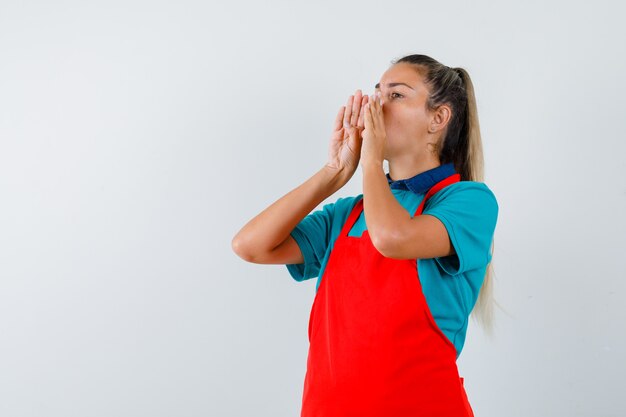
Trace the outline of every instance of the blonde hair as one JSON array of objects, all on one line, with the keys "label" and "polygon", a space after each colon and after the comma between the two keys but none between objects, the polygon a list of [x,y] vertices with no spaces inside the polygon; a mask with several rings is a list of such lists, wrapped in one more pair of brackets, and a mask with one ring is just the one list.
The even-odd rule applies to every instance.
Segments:
[{"label": "blonde hair", "polygon": [[[481,135],[473,84],[466,70],[462,68],[456,68],[463,80],[467,94],[467,114],[466,116],[468,124],[468,148],[467,157],[469,169],[469,180],[483,182],[484,180],[484,160]],[[478,322],[488,335],[493,335],[494,319],[494,305],[498,303],[495,300],[493,286],[493,270],[492,259],[487,265],[484,279],[478,295],[476,303],[471,313],[472,318]],[[496,243],[492,239],[491,251],[492,257],[494,249]]]},{"label": "blonde hair", "polygon": [[[438,146],[436,147],[441,163],[453,162],[456,170],[461,176],[461,180],[484,182],[484,161],[482,143],[476,101],[473,84],[467,71],[461,67],[454,68],[448,67],[428,56],[416,54],[406,56],[391,63],[409,63],[415,65],[416,70],[422,75],[425,83],[431,89],[426,105],[430,111],[445,103],[450,105],[452,109],[452,116]],[[478,322],[488,336],[492,336],[494,324],[494,307],[499,304],[495,301],[493,286],[493,258],[487,265],[483,282],[475,305],[471,312],[472,318]],[[492,240],[491,251],[492,258],[495,245]]]}]

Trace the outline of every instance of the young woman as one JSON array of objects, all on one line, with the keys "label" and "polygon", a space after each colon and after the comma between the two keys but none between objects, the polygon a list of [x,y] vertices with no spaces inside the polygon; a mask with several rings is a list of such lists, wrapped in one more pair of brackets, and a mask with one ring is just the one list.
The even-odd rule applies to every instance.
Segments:
[{"label": "young woman", "polygon": [[[359,89],[337,113],[326,164],[313,176],[251,219],[232,240],[233,250],[247,262],[286,265],[293,278],[298,281],[319,277],[309,320],[309,348],[302,404],[302,417],[378,416],[474,416],[455,363],[464,343],[469,314],[473,311],[489,331],[492,311],[490,267],[498,208],[495,196],[483,181],[482,147],[473,87],[468,73],[463,68],[450,68],[425,55],[409,55],[394,62],[375,86],[375,94],[368,98]],[[312,213],[314,208],[348,182],[360,163],[363,176],[363,193],[355,197],[341,198]],[[389,173],[384,173],[383,160],[388,160]]]}]

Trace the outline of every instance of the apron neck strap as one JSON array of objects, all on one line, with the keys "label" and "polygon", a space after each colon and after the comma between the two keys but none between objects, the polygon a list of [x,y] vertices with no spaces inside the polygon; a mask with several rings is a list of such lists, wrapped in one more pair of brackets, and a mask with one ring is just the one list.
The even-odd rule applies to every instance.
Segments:
[{"label": "apron neck strap", "polygon": [[460,173],[455,173],[433,185],[428,191],[418,207],[415,212],[414,216],[421,215],[426,202],[431,197],[439,191],[449,185],[460,181]]},{"label": "apron neck strap", "polygon": [[[456,173],[438,182],[430,188],[421,202],[416,211],[414,216],[420,215],[427,200],[439,191],[449,185],[460,181],[460,174]],[[341,234],[343,236],[347,236],[350,230],[363,210],[363,198],[362,195],[354,206],[342,229]]]}]

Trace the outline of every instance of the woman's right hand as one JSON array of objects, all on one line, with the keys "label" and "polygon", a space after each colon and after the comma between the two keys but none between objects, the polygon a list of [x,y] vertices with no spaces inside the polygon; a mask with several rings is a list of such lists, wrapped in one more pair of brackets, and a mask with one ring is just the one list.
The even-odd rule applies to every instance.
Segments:
[{"label": "woman's right hand", "polygon": [[326,167],[344,173],[349,179],[357,169],[360,157],[362,138],[361,134],[364,129],[364,107],[368,100],[368,95],[363,96],[360,88],[355,94],[350,96],[346,105],[341,107],[336,117],[330,142]]},{"label": "woman's right hand", "polygon": [[301,220],[321,203],[339,189],[350,179],[357,167],[360,159],[361,143],[361,133],[364,129],[364,105],[368,100],[368,96],[363,97],[359,89],[355,95],[349,98],[347,106],[342,106],[336,119],[329,149],[329,158],[327,164],[301,185],[284,195],[253,218],[233,237],[231,245],[236,254],[246,261],[257,263],[280,264],[300,264],[304,262],[303,255],[297,243],[290,234]]}]

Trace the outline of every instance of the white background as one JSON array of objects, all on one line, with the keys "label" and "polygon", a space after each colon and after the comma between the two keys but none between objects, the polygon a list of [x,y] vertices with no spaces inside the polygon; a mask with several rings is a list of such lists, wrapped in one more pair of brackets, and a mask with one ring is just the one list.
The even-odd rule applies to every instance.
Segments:
[{"label": "white background", "polygon": [[[449,66],[462,66],[469,71],[476,89],[486,162],[485,181],[499,199],[494,258],[496,299],[506,311],[497,310],[496,336],[490,340],[473,321],[458,364],[476,417],[603,417],[624,415],[625,331],[626,178],[624,12],[617,2],[549,1],[347,2],[56,1],[22,2],[0,1],[0,415],[4,417],[137,416],[299,416],[308,344],[307,321],[315,290],[315,279],[297,284],[282,265],[250,265],[231,252],[231,237],[253,216],[315,173],[324,163],[335,113],[358,87],[369,95],[392,60],[411,53],[427,54]],[[349,184],[326,201],[362,192],[360,168]]]}]

